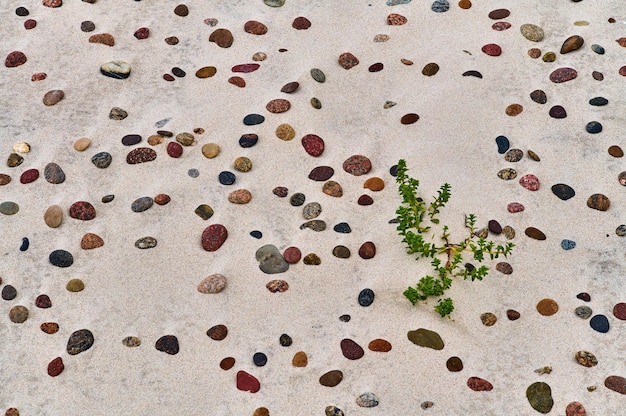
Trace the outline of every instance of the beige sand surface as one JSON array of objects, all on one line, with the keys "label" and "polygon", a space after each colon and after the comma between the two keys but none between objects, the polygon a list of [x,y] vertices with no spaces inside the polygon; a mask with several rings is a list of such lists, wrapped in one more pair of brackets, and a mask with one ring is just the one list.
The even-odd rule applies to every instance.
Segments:
[{"label": "beige sand surface", "polygon": [[[524,391],[538,380],[551,385],[554,404],[551,415],[563,415],[569,402],[582,402],[590,415],[619,415],[626,405],[625,397],[603,386],[607,375],[626,376],[624,324],[612,315],[613,305],[626,300],[623,239],[614,234],[624,219],[624,189],[616,180],[624,161],[607,155],[609,145],[623,145],[625,78],[618,75],[626,53],[614,40],[626,35],[621,1],[476,1],[469,11],[452,4],[448,13],[432,13],[429,0],[390,7],[380,0],[289,1],[281,8],[270,8],[261,1],[187,1],[189,17],[175,16],[173,1],[98,0],[94,4],[68,0],[59,9],[44,8],[39,0],[2,1],[2,57],[17,49],[27,54],[28,63],[16,68],[0,67],[0,173],[10,174],[13,182],[0,188],[0,201],[18,202],[19,214],[0,217],[0,277],[19,291],[16,300],[0,302],[0,410],[17,407],[22,415],[250,415],[262,405],[274,416],[321,415],[330,404],[350,415],[533,415]],[[389,168],[404,157],[427,198],[445,181],[452,185],[452,199],[442,218],[460,236],[464,213],[476,213],[482,227],[492,218],[516,228],[512,276],[493,271],[483,282],[456,281],[449,293],[457,305],[451,320],[442,320],[428,305],[412,306],[401,294],[430,268],[406,255],[391,220],[400,201]],[[170,119],[162,128],[176,133],[206,129],[178,160],[168,157],[164,143],[154,147],[159,157],[153,162],[128,166],[121,137],[134,132],[148,138],[162,119]],[[320,266],[292,265],[286,273],[270,276],[260,271],[254,253],[264,244],[299,247],[304,254],[317,253],[323,261]],[[270,192],[280,185],[322,204],[327,231],[300,230],[301,210]],[[611,331],[601,335],[574,314],[578,292],[590,292],[593,312],[607,315]],[[56,161],[68,176],[63,184],[51,185],[42,178],[25,186],[18,181],[22,171]],[[345,195],[334,199],[321,192],[321,183],[306,179],[312,167],[331,165]],[[241,75],[248,85],[241,89],[227,83],[233,65],[247,63],[258,50],[268,54],[259,71]],[[507,135],[513,147],[536,152],[542,159],[507,163],[497,151],[494,138]],[[506,166],[537,175],[543,186],[535,193],[495,176]],[[214,222],[228,227],[228,241],[215,253],[201,249],[201,231]],[[249,156],[255,166],[230,187],[218,184],[217,173],[229,169],[237,156]],[[441,352],[415,346],[406,333],[420,327],[438,332],[446,344]],[[65,350],[69,334],[84,327],[95,333],[92,349],[72,357]],[[342,171],[342,162],[354,153],[369,156],[374,167],[368,175],[357,178]],[[200,295],[195,286],[213,272],[228,276],[228,287],[218,295]],[[100,65],[111,60],[129,61],[133,73],[124,81],[100,75]],[[132,200],[167,192],[172,202],[138,214],[130,211]],[[82,200],[93,202],[98,216],[83,223],[66,215],[71,203]],[[81,21],[94,20],[97,33],[112,33],[115,47],[87,43],[90,34],[79,31]],[[327,147],[317,159],[305,154],[299,139],[310,132],[323,137]],[[487,13],[502,6],[511,10],[511,30],[496,33]],[[261,390],[254,394],[236,389],[236,373],[242,369],[259,378]],[[8,168],[3,162],[20,140],[33,146],[20,167]],[[67,212],[62,226],[52,230],[42,221],[46,207],[56,204]],[[179,337],[180,353],[170,356],[153,348],[156,340],[167,333]],[[75,263],[65,270],[50,265],[47,255],[56,248],[73,252]],[[580,71],[577,79],[560,85],[548,81],[551,70],[568,65]],[[359,361],[346,360],[339,346],[343,338],[353,339],[367,351]],[[520,36],[519,26],[532,22],[544,28],[547,37],[537,45]],[[207,39],[215,28],[229,28],[236,41],[224,50]],[[585,199],[594,192],[608,195],[612,206],[606,213],[587,208]],[[585,37],[583,49],[567,55],[558,54],[562,41],[573,33]],[[80,240],[87,231],[101,235],[106,245],[90,252],[80,249]],[[320,375],[335,368],[345,373],[342,383],[332,389],[318,384]],[[227,193],[240,187],[250,190],[254,198],[247,206],[228,203]],[[542,298],[556,299],[561,310],[552,317],[541,316],[534,307]],[[274,98],[289,98],[293,108],[282,114],[269,114],[264,106]],[[577,350],[593,351],[600,363],[594,368],[581,367],[573,358]],[[575,198],[561,202],[549,189],[555,183],[566,183],[576,190]],[[31,315],[24,324],[11,323],[7,314],[14,305],[28,306]],[[246,34],[242,27],[247,20],[263,21],[270,29],[264,37]],[[495,386],[491,392],[472,392],[465,383],[472,376],[484,378]],[[297,137],[288,143],[277,139],[273,131],[281,122],[293,125]],[[64,89],[66,98],[52,108],[42,105],[42,96],[51,89]],[[111,152],[114,162],[105,170],[96,169],[89,160],[100,151]],[[558,52],[554,64],[528,58],[528,48]],[[206,330],[217,323],[228,326],[229,337],[219,342],[206,337]],[[346,72],[336,61],[341,52],[352,52],[362,63]],[[14,10],[25,5],[39,25],[28,32]],[[369,409],[356,406],[355,399],[364,392],[374,392],[381,404]],[[62,356],[66,370],[55,379],[45,373],[49,361]],[[368,342],[383,337],[394,346],[387,354],[367,350]],[[377,256],[364,261],[356,253],[365,240],[376,243]],[[377,296],[369,308],[358,306],[357,293],[369,286]],[[365,179],[383,177],[387,187],[377,194],[363,189]],[[144,235],[158,238],[157,248],[139,251],[132,244]],[[240,148],[237,138],[253,131],[261,138],[255,148]],[[264,286],[271,279],[288,280],[290,290],[271,294]],[[202,144],[219,143],[221,154],[210,161],[201,154]],[[202,202],[212,206],[216,214],[206,222],[193,213]],[[409,22],[396,28],[385,24],[388,13],[404,14]],[[480,51],[487,42],[502,45],[503,55],[491,58]],[[259,112],[267,119],[259,126],[243,126],[244,115]],[[308,353],[308,367],[292,368],[291,359],[298,350]],[[64,287],[70,278],[82,278],[85,291],[71,294]],[[450,373],[444,363],[453,355],[463,359],[464,370]],[[556,103],[567,108],[567,119],[550,119],[548,109]],[[296,16],[307,16],[313,26],[301,32],[290,27]],[[197,79],[194,71],[210,64],[218,69],[214,78]],[[549,97],[545,106],[530,101],[529,92],[542,88]],[[177,65],[188,75],[171,83],[161,77]],[[352,250],[351,259],[334,258],[331,250],[341,243]],[[34,299],[43,292],[52,298],[52,309],[35,308]],[[71,147],[79,137],[90,137],[92,146],[81,154]],[[109,120],[108,113],[116,105],[130,113],[124,121]],[[531,225],[548,235],[545,241],[532,240],[523,233]],[[49,336],[38,329],[42,322],[58,322],[61,331]],[[585,132],[586,122],[601,121],[605,131],[595,136]],[[442,68],[434,77],[424,77],[420,69],[431,61]],[[517,118],[505,115],[505,107],[519,102],[525,109]],[[316,83],[308,72],[317,66],[327,74],[325,84]],[[123,337],[138,336],[143,345],[133,350],[122,345]],[[497,324],[486,328],[479,318],[484,311],[496,314]],[[268,355],[268,365],[255,367],[251,355],[259,351]],[[151,37],[139,42],[132,33],[141,26],[150,27]],[[607,107],[591,107],[586,102],[596,95],[610,99]],[[299,81],[300,89],[290,96],[279,91],[289,81]],[[405,113],[419,113],[420,121],[408,126],[399,123]],[[219,362],[228,355],[237,359],[234,369],[221,371]],[[353,229],[351,234],[337,234],[331,226],[346,221]],[[508,202],[524,203],[524,213],[508,214]],[[283,332],[293,337],[293,346],[282,348],[277,340]],[[375,199],[372,206],[359,206],[356,201],[365,192]],[[561,250],[561,239],[577,241],[574,251]],[[366,68],[377,61],[385,64],[383,72],[371,73]],[[507,308],[522,313],[518,321],[507,320]],[[481,71],[483,79],[460,76],[467,70]],[[607,48],[603,56],[591,52],[592,42]],[[30,82],[34,72],[47,72],[47,80]],[[21,237],[29,237],[30,249],[20,253]],[[174,47],[162,40],[175,34],[181,41]],[[591,78],[593,69],[606,74],[602,83]],[[322,110],[310,107],[311,96],[321,99]],[[540,376],[533,370],[549,365],[554,371]],[[388,42],[373,43],[375,34],[388,34]],[[211,16],[220,22],[213,29],[202,22]],[[108,193],[116,196],[109,205],[99,202]],[[198,179],[186,175],[191,167],[200,170]],[[263,231],[260,241],[249,236],[251,230]],[[432,409],[419,408],[423,401],[433,401]],[[353,317],[347,324],[338,319],[344,313]],[[400,58],[412,59],[414,66],[402,65]],[[398,105],[384,110],[387,99]]]}]

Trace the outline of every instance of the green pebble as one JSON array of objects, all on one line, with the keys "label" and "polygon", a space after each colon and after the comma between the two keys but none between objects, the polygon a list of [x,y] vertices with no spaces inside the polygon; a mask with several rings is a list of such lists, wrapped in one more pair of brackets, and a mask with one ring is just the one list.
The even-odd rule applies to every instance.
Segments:
[{"label": "green pebble", "polygon": [[19,206],[17,203],[9,201],[5,201],[7,202],[0,203],[0,213],[4,214],[5,215],[12,215],[16,214],[19,210]]}]

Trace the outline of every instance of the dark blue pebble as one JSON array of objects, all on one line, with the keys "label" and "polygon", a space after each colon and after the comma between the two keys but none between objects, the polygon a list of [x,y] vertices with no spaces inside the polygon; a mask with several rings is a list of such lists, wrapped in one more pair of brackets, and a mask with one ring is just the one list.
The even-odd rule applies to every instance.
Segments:
[{"label": "dark blue pebble", "polygon": [[240,137],[239,142],[240,146],[244,148],[246,148],[253,147],[258,141],[258,136],[255,134],[245,134]]},{"label": "dark blue pebble", "polygon": [[351,231],[351,229],[348,223],[344,222],[336,224],[333,228],[335,230],[333,231],[340,233],[350,233]]},{"label": "dark blue pebble", "polygon": [[589,104],[593,106],[603,106],[608,104],[608,99],[607,99],[603,97],[595,97],[589,100]]},{"label": "dark blue pebble", "polygon": [[592,121],[586,124],[586,130],[588,133],[595,134],[600,133],[602,130],[602,124],[596,121]]},{"label": "dark blue pebble", "polygon": [[243,123],[248,126],[257,125],[262,123],[266,120],[265,119],[262,115],[258,114],[250,114],[246,116],[245,116],[243,120]]},{"label": "dark blue pebble", "polygon": [[253,363],[259,367],[265,366],[267,363],[267,357],[264,353],[260,352],[258,352],[253,355]]},{"label": "dark blue pebble", "polygon": [[50,253],[49,258],[50,263],[55,266],[63,268],[70,267],[73,263],[73,258],[72,254],[64,250],[59,250],[54,251]]},{"label": "dark blue pebble", "polygon": [[262,232],[257,230],[254,230],[250,232],[250,235],[255,238],[258,239],[262,238]]},{"label": "dark blue pebble", "polygon": [[390,175],[394,177],[398,176],[397,175],[397,165],[393,165],[389,170]]},{"label": "dark blue pebble", "polygon": [[590,323],[591,328],[598,332],[603,333],[607,333],[609,330],[609,322],[606,316],[599,314],[600,315],[596,315],[591,318]]},{"label": "dark blue pebble", "polygon": [[367,288],[362,290],[359,294],[358,299],[359,304],[364,307],[370,306],[373,303],[374,299],[374,295],[375,297],[373,290]]},{"label": "dark blue pebble", "polygon": [[561,242],[561,246],[563,250],[570,250],[575,248],[576,246],[576,245],[575,241],[567,239],[563,239]]},{"label": "dark blue pebble", "polygon": [[605,49],[600,45],[596,44],[592,44],[591,47],[592,51],[600,55],[602,55],[605,53]]},{"label": "dark blue pebble", "polygon": [[227,171],[223,171],[218,175],[218,179],[221,185],[231,185],[236,181],[236,177],[234,173]]},{"label": "dark blue pebble", "polygon": [[506,153],[509,149],[510,145],[509,139],[507,137],[503,136],[498,136],[495,140],[498,147],[498,154],[502,154]]},{"label": "dark blue pebble", "polygon": [[24,251],[28,250],[29,246],[29,240],[27,237],[23,237],[21,246],[20,247],[20,251],[24,252]]}]

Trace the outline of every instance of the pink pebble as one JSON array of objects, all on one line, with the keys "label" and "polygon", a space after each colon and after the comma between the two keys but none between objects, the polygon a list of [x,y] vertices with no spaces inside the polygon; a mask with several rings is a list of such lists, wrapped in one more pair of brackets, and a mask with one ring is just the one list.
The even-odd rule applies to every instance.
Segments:
[{"label": "pink pebble", "polygon": [[507,204],[507,209],[509,213],[515,213],[524,211],[525,208],[523,204],[515,202],[514,202]]},{"label": "pink pebble", "polygon": [[535,175],[531,174],[527,174],[522,177],[519,181],[520,185],[526,189],[530,190],[531,191],[536,191],[539,189],[540,185],[538,178]]},{"label": "pink pebble", "polygon": [[486,54],[490,56],[500,56],[502,52],[502,50],[500,46],[496,44],[487,44],[483,46],[481,50]]}]

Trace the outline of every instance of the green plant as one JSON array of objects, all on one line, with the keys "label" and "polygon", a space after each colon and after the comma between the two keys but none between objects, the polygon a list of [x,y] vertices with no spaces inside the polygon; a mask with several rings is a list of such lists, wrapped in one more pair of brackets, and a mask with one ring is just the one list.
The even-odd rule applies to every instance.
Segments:
[{"label": "green plant", "polygon": [[[402,159],[398,162],[396,180],[399,192],[402,197],[402,203],[396,211],[398,224],[397,229],[407,247],[407,254],[416,254],[416,260],[423,258],[431,258],[430,263],[434,271],[433,276],[427,275],[421,278],[415,287],[409,287],[402,293],[413,305],[430,297],[439,298],[438,302],[434,309],[443,317],[448,316],[455,309],[451,298],[442,299],[446,290],[450,288],[454,277],[462,276],[464,279],[481,280],[488,274],[489,268],[484,265],[476,267],[469,263],[463,264],[463,253],[471,253],[473,260],[480,263],[488,259],[492,260],[502,256],[506,257],[511,254],[514,244],[508,241],[505,245],[497,245],[476,232],[476,215],[470,214],[465,216],[465,226],[468,230],[468,236],[458,243],[451,243],[449,229],[446,225],[439,226],[439,213],[451,197],[451,186],[447,183],[441,186],[432,202],[428,203],[417,195],[419,181],[407,174],[406,161]],[[435,233],[430,230],[433,225],[441,227],[439,238],[436,242]]]}]

